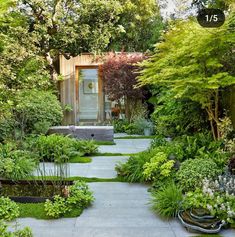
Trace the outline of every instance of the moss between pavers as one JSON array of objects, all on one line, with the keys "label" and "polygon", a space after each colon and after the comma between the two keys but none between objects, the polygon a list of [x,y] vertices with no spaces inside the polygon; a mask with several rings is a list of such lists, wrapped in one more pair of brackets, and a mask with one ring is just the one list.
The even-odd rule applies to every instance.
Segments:
[{"label": "moss between pavers", "polygon": [[[69,177],[64,179],[64,181],[78,181],[93,182],[125,182],[122,177],[110,178],[103,178],[89,177],[85,177],[75,176],[73,177]],[[39,176],[35,176],[31,178],[27,178],[27,180],[51,180],[55,181],[57,180],[61,181],[61,178],[60,178],[56,176],[43,176],[43,178]]]},{"label": "moss between pavers", "polygon": [[69,161],[69,163],[89,163],[93,160],[92,159],[91,157],[84,157],[74,156],[76,157],[72,157]]},{"label": "moss between pavers", "polygon": [[91,154],[89,157],[104,156],[129,156],[133,154],[129,154],[117,153],[94,153],[96,154]]},{"label": "moss between pavers", "polygon": [[116,143],[112,141],[95,141],[93,142],[97,145],[116,145]]},{"label": "moss between pavers", "polygon": [[118,140],[123,139],[153,139],[157,136],[151,135],[153,136],[133,136],[119,137],[115,137],[115,141],[117,138]]}]

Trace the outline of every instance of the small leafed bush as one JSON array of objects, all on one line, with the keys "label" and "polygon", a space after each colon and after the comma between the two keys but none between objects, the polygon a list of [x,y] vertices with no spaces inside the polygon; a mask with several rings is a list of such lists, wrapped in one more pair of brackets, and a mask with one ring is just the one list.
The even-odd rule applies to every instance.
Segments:
[{"label": "small leafed bush", "polygon": [[152,181],[157,180],[162,180],[169,177],[171,175],[174,165],[175,161],[173,160],[169,160],[167,154],[163,152],[159,152],[155,154],[155,156],[150,159],[150,162],[146,162],[143,167],[144,168],[144,172],[143,173],[147,181],[148,180]]},{"label": "small leafed bush", "polygon": [[194,190],[197,187],[201,187],[203,179],[208,178],[212,178],[219,174],[221,172],[216,163],[209,159],[190,159],[183,162],[178,172],[177,173],[177,179],[179,182],[184,191]]},{"label": "small leafed bush", "polygon": [[69,207],[66,204],[66,199],[58,195],[56,195],[53,202],[49,200],[46,201],[44,207],[45,207],[46,215],[53,218],[58,218],[64,214],[69,211]]},{"label": "small leafed bush", "polygon": [[12,220],[18,217],[20,213],[19,212],[19,208],[17,204],[9,199],[10,198],[0,197],[0,219],[2,219],[8,221]]},{"label": "small leafed bush", "polygon": [[1,237],[33,237],[33,235],[32,230],[28,227],[26,227],[23,229],[12,232],[13,231],[8,231],[8,226],[5,222],[1,221],[0,222],[0,231]]},{"label": "small leafed bush", "polygon": [[[26,133],[31,133],[32,131],[42,133],[46,133],[49,126],[57,125],[61,123],[63,115],[62,108],[56,96],[51,93],[53,92],[45,91],[29,90],[25,90],[16,95],[16,106],[14,112],[14,116],[16,123],[19,127],[23,128]],[[46,131],[42,131],[39,125],[43,123],[48,125],[45,127]]]},{"label": "small leafed bush", "polygon": [[58,218],[73,210],[74,209],[78,209],[82,210],[90,205],[93,201],[94,200],[92,192],[89,189],[88,185],[84,182],[76,181],[73,186],[68,187],[68,197],[66,198],[57,195],[54,197],[54,201],[47,200],[44,206],[45,206],[46,215],[52,218]]},{"label": "small leafed bush", "polygon": [[158,190],[152,192],[152,201],[151,199],[152,207],[153,211],[160,215],[161,217],[166,218],[174,217],[180,209],[182,200],[183,200],[182,189],[173,182],[169,182],[169,183],[162,187]]},{"label": "small leafed bush", "polygon": [[23,179],[27,177],[32,174],[32,172],[36,169],[37,165],[35,159],[35,155],[32,153],[28,151],[18,150],[14,150],[14,148],[7,145],[0,145],[0,177],[15,180]]}]

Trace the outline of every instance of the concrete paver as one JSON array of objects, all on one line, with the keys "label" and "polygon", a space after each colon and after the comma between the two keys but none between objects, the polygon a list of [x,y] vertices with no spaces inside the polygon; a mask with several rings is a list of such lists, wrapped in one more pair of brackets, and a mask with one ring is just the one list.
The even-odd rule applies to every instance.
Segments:
[{"label": "concrete paver", "polygon": [[137,153],[145,150],[149,147],[151,143],[151,139],[116,139],[113,141],[117,144],[111,146],[103,145],[99,146],[99,152],[104,153],[117,153],[128,154]]},{"label": "concrete paver", "polygon": [[[128,158],[128,156],[106,156],[102,157],[93,157],[91,163],[72,163],[68,164],[68,177],[72,177],[76,176],[87,177],[108,178],[114,178],[118,175],[117,174],[115,170],[115,165],[119,162],[125,162]],[[44,175],[53,176],[57,174],[57,170],[58,170],[60,166],[56,165],[53,163],[45,162],[47,163],[41,163],[39,169],[44,172],[43,173]],[[36,176],[40,176],[41,172],[36,171],[35,174]]]}]

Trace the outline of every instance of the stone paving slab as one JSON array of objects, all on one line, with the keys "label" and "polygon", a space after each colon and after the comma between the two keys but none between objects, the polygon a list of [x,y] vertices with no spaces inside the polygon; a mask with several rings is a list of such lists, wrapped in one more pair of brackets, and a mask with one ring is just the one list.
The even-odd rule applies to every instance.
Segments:
[{"label": "stone paving slab", "polygon": [[111,146],[103,145],[99,146],[99,152],[104,153],[115,153],[128,154],[137,153],[145,150],[150,146],[152,139],[116,139],[113,141],[117,144]]},{"label": "stone paving slab", "polygon": [[[124,162],[129,158],[126,156],[105,156],[103,157],[93,157],[91,163],[72,163],[68,164],[68,177],[80,176],[85,177],[110,178],[114,178],[118,175],[117,174],[115,170],[115,165],[119,162]],[[60,167],[52,163],[47,162],[43,164],[41,163],[40,165],[40,169],[43,170],[45,169],[45,175],[51,176],[56,175],[56,170]],[[37,175],[41,174],[36,171],[33,175],[39,176]]]},{"label": "stone paving slab", "polygon": [[[80,217],[76,218],[64,218],[56,220],[38,220],[30,218],[23,218],[16,220],[22,226],[29,226],[33,229],[34,237],[187,237],[200,235],[196,234],[190,233],[183,228],[177,220],[167,221],[161,219],[154,214],[149,207],[149,200],[150,196],[148,192],[147,193],[148,186],[139,184],[117,183],[89,183],[90,188],[94,191],[94,195],[96,199],[93,205],[84,211]],[[228,237],[235,237],[235,230],[225,230],[220,233],[221,236]],[[126,193],[127,199],[123,198]]]}]

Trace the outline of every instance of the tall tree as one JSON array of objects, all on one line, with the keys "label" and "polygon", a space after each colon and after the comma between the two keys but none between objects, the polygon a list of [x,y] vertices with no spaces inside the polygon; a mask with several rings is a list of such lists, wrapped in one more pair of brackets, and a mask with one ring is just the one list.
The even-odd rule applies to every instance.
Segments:
[{"label": "tall tree", "polygon": [[123,31],[118,33],[111,43],[109,47],[112,50],[119,51],[123,50],[127,52],[144,52],[150,49],[154,49],[154,44],[158,41],[162,31],[164,27],[160,13],[158,4],[156,0],[119,0],[123,8],[122,14],[120,15],[119,24],[123,27]]},{"label": "tall tree", "polygon": [[82,52],[94,52],[98,50],[102,51],[106,47],[109,42],[113,32],[117,30],[116,23],[121,10],[121,6],[117,1],[113,0],[106,1],[106,0],[54,0],[20,0],[16,9],[14,9],[26,17],[28,21],[29,27],[28,26],[29,33],[37,35],[35,43],[38,49],[39,54],[45,58],[48,64],[52,81],[56,81],[58,74],[56,70],[55,63],[59,54],[63,54],[67,59],[71,56],[76,55]]},{"label": "tall tree", "polygon": [[150,59],[143,63],[144,69],[140,78],[140,85],[150,84],[154,84],[167,86],[174,94],[178,98],[185,98],[200,103],[202,108],[206,110],[211,126],[212,133],[215,139],[220,137],[219,125],[221,113],[220,100],[220,92],[226,87],[235,84],[235,69],[234,71],[235,56],[234,51],[235,47],[234,14],[230,14],[232,15],[223,27],[216,29],[206,29],[201,27],[196,23],[192,21],[184,21],[176,23],[170,31],[165,34],[164,41],[157,45],[155,55]]}]

